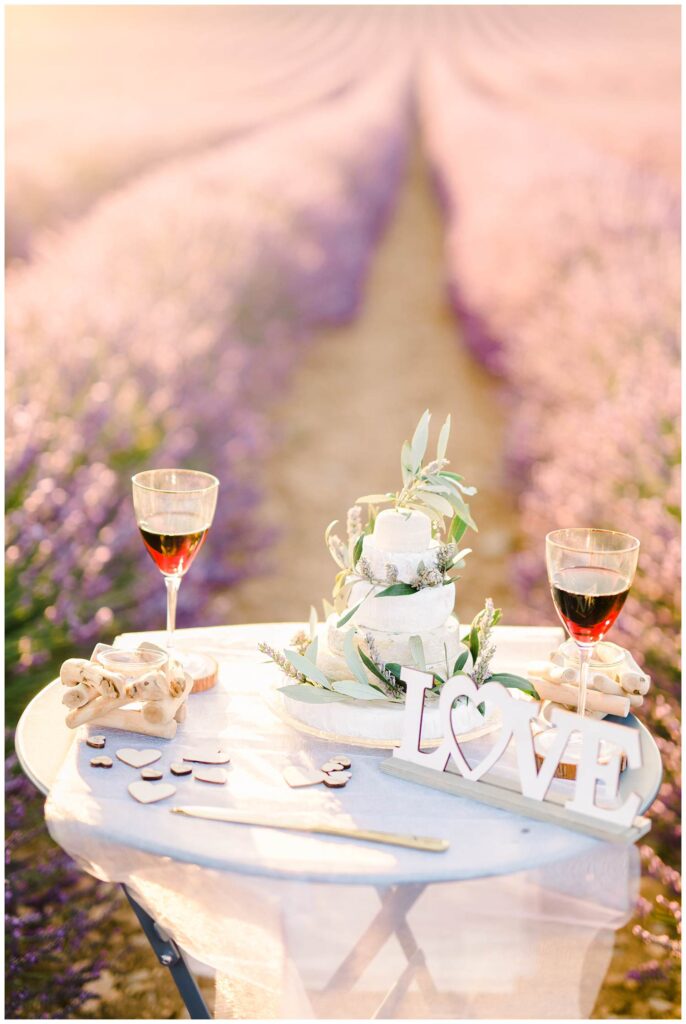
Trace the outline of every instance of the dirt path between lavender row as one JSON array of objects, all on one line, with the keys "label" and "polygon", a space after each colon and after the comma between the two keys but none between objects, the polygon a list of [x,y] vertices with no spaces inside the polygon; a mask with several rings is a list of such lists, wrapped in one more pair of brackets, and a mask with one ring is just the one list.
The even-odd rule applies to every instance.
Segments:
[{"label": "dirt path between lavender row", "polygon": [[480,529],[478,535],[467,534],[474,549],[458,587],[456,610],[461,621],[467,622],[488,595],[506,609],[513,606],[506,565],[516,519],[511,498],[503,483],[502,456],[505,424],[497,384],[474,360],[459,337],[459,328],[447,304],[444,289],[443,225],[422,160],[415,148],[394,216],[374,258],[362,312],[353,324],[323,333],[302,361],[287,397],[274,414],[284,439],[265,468],[263,519],[281,526],[282,536],[271,552],[271,573],[238,586],[232,594],[228,622],[305,620],[311,603],[321,612],[321,597],[329,597],[336,569],[323,543],[324,527],[335,518],[345,521],[346,511],[359,494],[397,489],[400,483],[399,455],[402,441],[410,435],[422,411],[429,406],[433,414],[433,439],[448,411],[452,414],[453,430],[448,455],[454,468],[480,489],[470,503]]}]

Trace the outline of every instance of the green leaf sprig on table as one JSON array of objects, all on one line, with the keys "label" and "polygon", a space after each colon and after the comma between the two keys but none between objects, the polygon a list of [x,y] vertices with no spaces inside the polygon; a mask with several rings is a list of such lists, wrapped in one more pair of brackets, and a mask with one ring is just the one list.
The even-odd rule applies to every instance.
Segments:
[{"label": "green leaf sprig on table", "polygon": [[399,697],[381,676],[384,687],[368,680],[362,651],[355,644],[355,632],[352,628],[345,638],[344,647],[345,660],[351,674],[350,679],[336,680],[329,678],[317,663],[318,645],[316,612],[312,608],[309,626],[309,642],[303,650],[303,631],[296,634],[292,641],[300,650],[286,648],[281,652],[265,642],[258,643],[258,649],[277,665],[292,682],[278,689],[287,696],[308,703],[330,703],[350,697],[360,700],[393,700]]},{"label": "green leaf sprig on table", "polygon": [[[350,679],[332,680],[317,663],[318,646],[316,614],[312,608],[309,626],[309,642],[304,646],[304,630],[293,638],[301,650],[278,651],[265,642],[257,646],[293,681],[280,689],[285,695],[310,703],[336,702],[348,697],[362,700],[404,702],[406,687],[401,678],[402,666],[397,663],[384,662],[379,653],[373,633],[367,631],[359,637],[355,628],[350,628],[344,640],[344,658],[350,673]],[[501,620],[501,609],[495,609],[490,597],[472,622],[470,629],[461,642],[463,647],[451,667],[446,653],[446,667],[445,676],[433,671],[433,685],[428,692],[429,698],[438,696],[447,679],[462,674],[469,676],[478,688],[490,681],[499,682],[509,688],[518,689],[535,699],[540,699],[529,679],[510,673],[491,673],[490,666],[495,650],[491,629]],[[421,635],[412,635],[409,642],[412,666],[422,671],[427,671],[425,654]],[[485,707],[481,703],[477,709],[484,715]]]}]

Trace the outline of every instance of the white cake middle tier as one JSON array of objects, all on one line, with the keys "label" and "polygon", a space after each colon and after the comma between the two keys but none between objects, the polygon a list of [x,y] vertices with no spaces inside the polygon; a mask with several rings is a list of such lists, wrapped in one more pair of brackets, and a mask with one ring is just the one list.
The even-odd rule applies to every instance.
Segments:
[{"label": "white cake middle tier", "polygon": [[362,605],[350,620],[354,625],[384,632],[415,634],[442,627],[452,612],[455,602],[455,583],[424,588],[407,595],[381,597],[375,596],[385,588],[362,581],[353,584],[348,602],[350,609],[363,600]]},{"label": "white cake middle tier", "polygon": [[430,540],[427,547],[418,552],[412,552],[392,550],[379,546],[377,538],[373,533],[364,537],[362,545],[362,554],[370,564],[375,579],[386,580],[387,566],[390,564],[397,570],[397,581],[411,583],[416,576],[421,562],[427,569],[436,567],[436,557],[440,546],[437,540]]},{"label": "white cake middle tier", "polygon": [[427,668],[443,675],[451,672],[460,649],[459,622],[452,614],[445,623],[438,628],[426,631],[400,632],[383,632],[352,627],[348,624],[338,629],[336,623],[339,618],[336,614],[329,616],[327,622],[326,641],[329,652],[335,657],[344,658],[344,643],[349,630],[354,629],[365,650],[364,633],[368,631],[372,634],[380,656],[384,663],[393,663],[411,667],[415,664],[410,647],[410,637],[420,634]]}]

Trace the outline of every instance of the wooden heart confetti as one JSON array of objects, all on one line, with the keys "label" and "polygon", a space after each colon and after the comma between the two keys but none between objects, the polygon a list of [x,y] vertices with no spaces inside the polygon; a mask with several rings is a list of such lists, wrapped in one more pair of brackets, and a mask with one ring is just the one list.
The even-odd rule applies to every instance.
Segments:
[{"label": "wooden heart confetti", "polygon": [[347,783],[351,777],[351,773],[344,771],[329,774],[323,779],[324,785],[330,788],[343,788]]},{"label": "wooden heart confetti", "polygon": [[163,772],[155,768],[150,767],[142,769],[141,773],[141,779],[148,781],[160,781],[163,777]]},{"label": "wooden heart confetti", "polygon": [[176,787],[170,783],[155,783],[139,780],[129,784],[128,791],[132,797],[142,804],[148,804],[157,802],[165,799],[172,795],[176,792]]},{"label": "wooden heart confetti", "polygon": [[93,767],[98,768],[110,768],[113,766],[113,762],[111,758],[106,756],[99,756],[91,759],[89,764]]},{"label": "wooden heart confetti", "polygon": [[321,766],[321,771],[326,773],[339,772],[344,770],[345,766],[340,763],[339,761],[327,761],[327,762]]},{"label": "wooden heart confetti", "polygon": [[134,768],[139,769],[143,768],[159,760],[161,756],[161,751],[154,749],[119,748],[116,752],[116,757],[124,763]]},{"label": "wooden heart confetti", "polygon": [[224,750],[210,751],[200,752],[195,755],[183,755],[183,761],[187,762],[211,765],[221,765],[230,763],[230,757]]},{"label": "wooden heart confetti", "polygon": [[290,787],[294,788],[314,785],[323,782],[327,777],[321,770],[302,768],[296,765],[291,765],[282,770],[282,774],[284,779]]},{"label": "wooden heart confetti", "polygon": [[228,778],[228,774],[223,768],[217,767],[208,767],[204,768],[195,769],[193,775],[196,780],[203,782],[221,785],[225,784]]},{"label": "wooden heart confetti", "polygon": [[106,744],[106,737],[102,735],[94,735],[87,737],[86,744],[90,747],[96,749],[103,749]]},{"label": "wooden heart confetti", "polygon": [[170,770],[173,775],[178,776],[186,776],[191,774],[193,770],[191,766],[188,764],[177,762],[170,765]]},{"label": "wooden heart confetti", "polygon": [[333,755],[330,760],[338,763],[345,769],[349,769],[351,766],[351,759],[344,755]]}]

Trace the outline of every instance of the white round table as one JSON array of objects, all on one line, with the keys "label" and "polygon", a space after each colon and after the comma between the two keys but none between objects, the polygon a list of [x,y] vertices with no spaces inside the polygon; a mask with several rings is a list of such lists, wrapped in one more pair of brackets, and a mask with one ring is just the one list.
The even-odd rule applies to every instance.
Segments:
[{"label": "white round table", "polygon": [[[179,792],[169,803],[222,805],[265,812],[281,808],[307,809],[361,827],[437,836],[450,839],[450,851],[438,855],[339,839],[193,820],[169,814],[163,803],[143,808],[126,795],[126,784],[137,774],[125,765],[103,772],[88,767],[89,752],[81,738],[65,727],[59,682],[48,685],[26,708],[16,731],[17,756],[30,779],[48,796],[48,827],[55,838],[86,870],[123,886],[163,943],[172,935],[179,946],[217,972],[217,1015],[292,1017],[509,1017],[514,997],[524,1016],[587,1016],[610,958],[613,931],[630,917],[640,869],[635,849],[612,845],[383,775],[378,766],[388,752],[342,748],[353,761],[353,780],[342,790],[284,787],[281,770],[285,763],[319,765],[340,748],[294,730],[271,712],[262,690],[274,684],[276,668],[255,651],[258,640],[286,646],[299,624],[244,625],[182,631],[184,646],[198,646],[214,656],[221,667],[217,689],[192,697],[186,723],[173,742],[97,730],[108,735],[108,753],[119,744],[163,749],[163,770],[185,747],[209,740],[227,747],[233,756],[230,782],[225,788],[179,779]],[[520,671],[527,660],[547,655],[560,631],[499,627],[496,670]],[[158,633],[119,638],[126,645]],[[157,952],[174,958],[174,941]],[[192,1016],[204,1016],[198,1003],[191,1003]],[[591,968],[586,955],[592,947],[597,951]],[[183,973],[183,959],[167,964]]]}]

